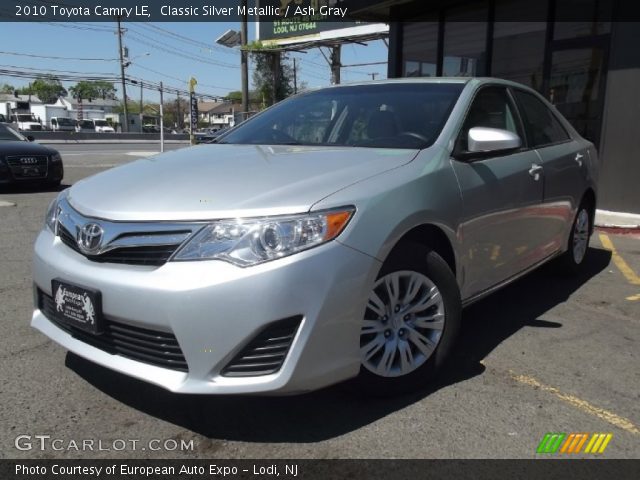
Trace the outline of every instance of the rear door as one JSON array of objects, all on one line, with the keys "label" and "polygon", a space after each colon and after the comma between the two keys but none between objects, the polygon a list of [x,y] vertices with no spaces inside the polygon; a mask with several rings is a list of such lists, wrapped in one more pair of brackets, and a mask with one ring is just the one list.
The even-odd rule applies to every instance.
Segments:
[{"label": "rear door", "polygon": [[566,235],[574,216],[577,205],[585,191],[587,182],[588,148],[589,144],[580,138],[573,139],[550,107],[534,94],[520,89],[515,89],[514,94],[522,115],[530,145],[537,150],[544,172],[544,198],[542,214],[546,217],[546,222],[550,231],[550,237],[554,251],[563,248],[567,240]]},{"label": "rear door", "polygon": [[[464,271],[462,298],[467,298],[483,291],[521,272],[544,257],[545,227],[536,213],[541,206],[543,198],[543,186],[542,175],[538,168],[540,160],[535,150],[526,147],[526,139],[516,106],[506,87],[500,86],[489,86],[481,89],[475,96],[458,137],[452,164],[460,185],[464,207],[464,219],[460,229],[461,241],[463,248],[461,259]],[[500,154],[496,153],[470,158],[464,157],[469,129],[474,127],[487,127],[504,129],[518,134],[523,141],[523,148]]]}]

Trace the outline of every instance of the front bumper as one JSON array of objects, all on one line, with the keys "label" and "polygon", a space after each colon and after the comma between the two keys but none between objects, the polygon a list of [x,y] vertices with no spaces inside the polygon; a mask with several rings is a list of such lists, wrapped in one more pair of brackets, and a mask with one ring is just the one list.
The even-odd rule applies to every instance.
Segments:
[{"label": "front bumper", "polygon": [[[134,266],[92,262],[67,247],[47,229],[40,233],[35,245],[34,274],[35,287],[51,296],[51,281],[55,278],[101,290],[104,315],[127,325],[172,333],[176,337],[188,365],[188,372],[177,371],[112,354],[79,340],[51,321],[36,306],[31,325],[69,350],[98,364],[178,393],[227,394],[256,393],[298,393],[320,388],[355,376],[360,368],[359,345],[360,324],[370,288],[380,267],[379,261],[335,241],[289,257],[248,268],[240,268],[222,261],[170,262],[160,267]],[[228,377],[220,373],[240,349],[267,325],[277,320],[302,315],[302,321],[280,371],[268,375],[248,377]]]}]

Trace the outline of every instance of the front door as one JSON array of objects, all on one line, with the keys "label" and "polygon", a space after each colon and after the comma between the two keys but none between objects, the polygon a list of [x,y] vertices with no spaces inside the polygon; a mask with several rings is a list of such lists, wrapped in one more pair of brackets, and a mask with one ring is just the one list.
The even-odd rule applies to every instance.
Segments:
[{"label": "front door", "polygon": [[[464,208],[464,218],[459,233],[463,250],[460,259],[463,267],[462,298],[469,298],[519,273],[543,258],[547,254],[540,249],[547,243],[545,220],[539,213],[543,197],[543,176],[541,170],[533,168],[539,165],[540,159],[536,151],[523,146],[520,150],[506,154],[467,160],[451,160],[461,188]],[[474,99],[458,138],[457,150],[464,151],[469,129],[475,127],[499,128],[517,133],[525,143],[526,139],[516,108],[504,87],[492,86],[481,89]]]}]

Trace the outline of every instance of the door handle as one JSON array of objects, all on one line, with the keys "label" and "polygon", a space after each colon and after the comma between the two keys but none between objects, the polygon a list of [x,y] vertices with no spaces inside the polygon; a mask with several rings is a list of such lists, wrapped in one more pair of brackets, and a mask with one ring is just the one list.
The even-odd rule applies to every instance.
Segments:
[{"label": "door handle", "polygon": [[583,164],[582,159],[584,157],[581,153],[577,153],[574,159],[579,166],[580,167],[582,167]]},{"label": "door handle", "polygon": [[534,162],[528,172],[534,179],[536,181],[538,181],[543,170],[542,166],[535,163]]}]

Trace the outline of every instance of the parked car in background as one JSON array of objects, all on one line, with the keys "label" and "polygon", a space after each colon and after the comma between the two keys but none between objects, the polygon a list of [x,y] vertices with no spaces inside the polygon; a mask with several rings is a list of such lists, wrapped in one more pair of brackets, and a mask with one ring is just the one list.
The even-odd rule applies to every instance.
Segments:
[{"label": "parked car in background", "polygon": [[76,124],[76,120],[66,117],[52,117],[50,121],[52,131],[68,131],[72,132],[75,131]]},{"label": "parked car in background", "polygon": [[522,85],[496,79],[407,79],[334,87],[294,96],[245,121],[212,144],[183,149],[114,168],[77,183],[60,194],[51,205],[35,245],[34,278],[36,304],[31,325],[76,354],[117,371],[180,393],[301,393],[353,378],[355,387],[374,396],[420,389],[445,367],[461,325],[462,309],[554,258],[569,273],[584,265],[596,207],[598,166],[597,151],[540,94]]},{"label": "parked car in background", "polygon": [[92,120],[94,127],[94,131],[98,133],[115,133],[115,131],[113,127],[105,120],[101,119],[94,119]]},{"label": "parked car in background", "polygon": [[85,119],[87,120],[77,120],[76,122],[75,131],[78,133],[91,133],[95,132],[95,126],[92,120],[91,120]]},{"label": "parked car in background", "polygon": [[26,114],[15,114],[11,115],[11,121],[16,124],[19,130],[28,132],[33,131],[42,131],[43,129],[42,124],[36,119],[34,115],[30,114]]},{"label": "parked car in background", "polygon": [[60,184],[64,174],[62,159],[57,150],[32,142],[32,138],[27,138],[3,123],[0,127],[0,185],[11,184],[37,183],[49,186],[56,186]]}]

